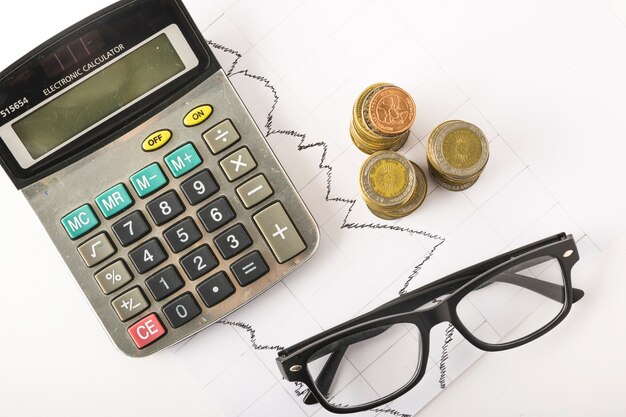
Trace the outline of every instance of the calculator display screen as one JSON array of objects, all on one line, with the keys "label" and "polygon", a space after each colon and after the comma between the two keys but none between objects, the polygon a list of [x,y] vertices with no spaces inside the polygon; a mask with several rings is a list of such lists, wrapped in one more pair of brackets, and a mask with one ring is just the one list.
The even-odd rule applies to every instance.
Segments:
[{"label": "calculator display screen", "polygon": [[33,159],[37,159],[131,103],[186,69],[185,64],[168,38],[167,34],[163,33],[149,41],[45,104],[12,125],[17,136]]}]

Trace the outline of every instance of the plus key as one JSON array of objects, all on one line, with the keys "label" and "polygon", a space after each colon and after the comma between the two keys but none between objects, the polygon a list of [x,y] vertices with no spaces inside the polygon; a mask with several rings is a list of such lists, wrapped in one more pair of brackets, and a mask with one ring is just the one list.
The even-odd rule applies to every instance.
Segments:
[{"label": "plus key", "polygon": [[284,263],[291,259],[306,249],[306,246],[288,215],[280,202],[276,202],[252,217],[279,263]]}]

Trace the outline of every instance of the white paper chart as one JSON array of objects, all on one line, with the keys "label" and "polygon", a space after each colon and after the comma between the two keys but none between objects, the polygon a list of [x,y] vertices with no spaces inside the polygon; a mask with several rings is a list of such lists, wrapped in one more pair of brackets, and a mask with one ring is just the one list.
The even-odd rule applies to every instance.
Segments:
[{"label": "white paper chart", "polygon": [[[576,236],[583,264],[626,230],[626,194],[610,192],[619,186],[620,155],[609,152],[614,138],[609,127],[618,125],[625,110],[626,87],[608,82],[626,71],[624,55],[609,52],[620,43],[624,33],[610,7],[600,2],[522,2],[514,6],[494,1],[465,2],[377,1],[318,1],[188,0],[187,6],[321,228],[320,249],[309,262],[255,301],[187,341],[170,350],[224,416],[329,416],[322,407],[302,404],[305,388],[282,380],[274,361],[277,351],[453,271],[561,230]],[[399,221],[387,222],[371,215],[358,195],[358,171],[366,156],[353,146],[347,133],[353,101],[366,86],[384,80],[410,91],[417,104],[417,119],[402,153],[426,170],[426,141],[431,130],[446,119],[462,119],[478,125],[489,138],[491,157],[484,174],[475,186],[461,193],[447,192],[430,180],[427,200],[415,213]],[[429,368],[418,387],[390,404],[359,415],[412,416],[482,355],[444,322],[431,331]],[[385,361],[393,356],[415,354],[411,339],[404,336],[372,358],[353,359],[354,372],[336,383],[345,385],[362,383],[385,390]],[[523,311],[516,323],[489,322],[477,315],[474,326],[482,332],[507,332],[535,309],[518,299]],[[603,31],[588,33],[578,30],[575,17],[565,22],[559,17],[565,7],[572,16],[607,21]],[[603,170],[608,180],[601,184],[588,173]],[[559,35],[554,35],[552,22],[560,18]],[[597,216],[597,206],[603,206],[603,216]]]}]

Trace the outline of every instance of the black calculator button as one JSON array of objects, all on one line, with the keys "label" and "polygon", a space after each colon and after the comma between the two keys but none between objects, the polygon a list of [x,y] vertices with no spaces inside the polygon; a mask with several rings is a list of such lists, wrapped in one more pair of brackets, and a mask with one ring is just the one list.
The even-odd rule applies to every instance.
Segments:
[{"label": "black calculator button", "polygon": [[150,232],[151,228],[142,213],[138,211],[136,211],[116,222],[111,228],[123,247],[125,247],[134,243],[145,236]]},{"label": "black calculator button", "polygon": [[224,259],[229,259],[237,255],[252,245],[252,240],[242,224],[237,224],[224,232],[214,239],[214,242]]},{"label": "black calculator button", "polygon": [[201,239],[201,234],[194,221],[190,218],[186,218],[166,231],[164,235],[165,239],[171,248],[176,254],[188,248]]},{"label": "black calculator button", "polygon": [[179,215],[184,211],[184,207],[175,191],[170,191],[149,203],[145,206],[156,224],[160,226],[166,223]]},{"label": "black calculator button", "polygon": [[170,296],[184,286],[184,283],[175,267],[171,265],[158,272],[146,280],[146,285],[156,301],[160,301]]},{"label": "black calculator button", "polygon": [[190,203],[190,204],[195,205],[205,200],[216,193],[219,189],[219,187],[211,174],[208,170],[204,170],[183,183],[181,187],[183,192]]},{"label": "black calculator button", "polygon": [[208,308],[213,307],[227,298],[235,292],[235,288],[227,276],[226,273],[222,271],[203,282],[197,286],[197,291],[203,301]]},{"label": "black calculator button", "polygon": [[167,255],[157,239],[151,239],[129,253],[129,256],[137,271],[142,274],[154,268],[165,261],[167,259]]},{"label": "black calculator button", "polygon": [[177,328],[182,326],[190,321],[199,315],[201,311],[199,306],[190,293],[186,293],[170,303],[163,308],[163,312],[173,328]]},{"label": "black calculator button", "polygon": [[180,260],[181,265],[191,280],[195,280],[206,274],[218,266],[219,262],[211,250],[207,245],[203,245],[193,251]]},{"label": "black calculator button", "polygon": [[243,257],[231,265],[230,269],[241,286],[247,286],[267,273],[269,269],[265,261],[259,252],[255,251]]},{"label": "black calculator button", "polygon": [[209,204],[198,212],[198,216],[209,233],[215,231],[235,218],[235,213],[226,198],[222,197],[217,200]]}]

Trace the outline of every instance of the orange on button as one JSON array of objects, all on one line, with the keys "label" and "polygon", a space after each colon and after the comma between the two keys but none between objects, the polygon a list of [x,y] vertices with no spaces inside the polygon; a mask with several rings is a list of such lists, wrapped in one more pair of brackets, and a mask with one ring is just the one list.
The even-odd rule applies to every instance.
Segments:
[{"label": "orange on button", "polygon": [[165,335],[166,332],[162,324],[156,315],[157,314],[150,314],[136,323],[128,329],[128,331],[136,346],[140,349],[152,343],[161,337]]},{"label": "orange on button", "polygon": [[143,141],[142,148],[144,151],[149,152],[157,150],[166,145],[172,137],[172,132],[166,129],[155,132],[150,135]]},{"label": "orange on button", "polygon": [[210,105],[203,105],[195,108],[190,111],[184,118],[183,122],[186,127],[191,127],[196,126],[206,121],[211,115],[213,111],[213,107]]}]

